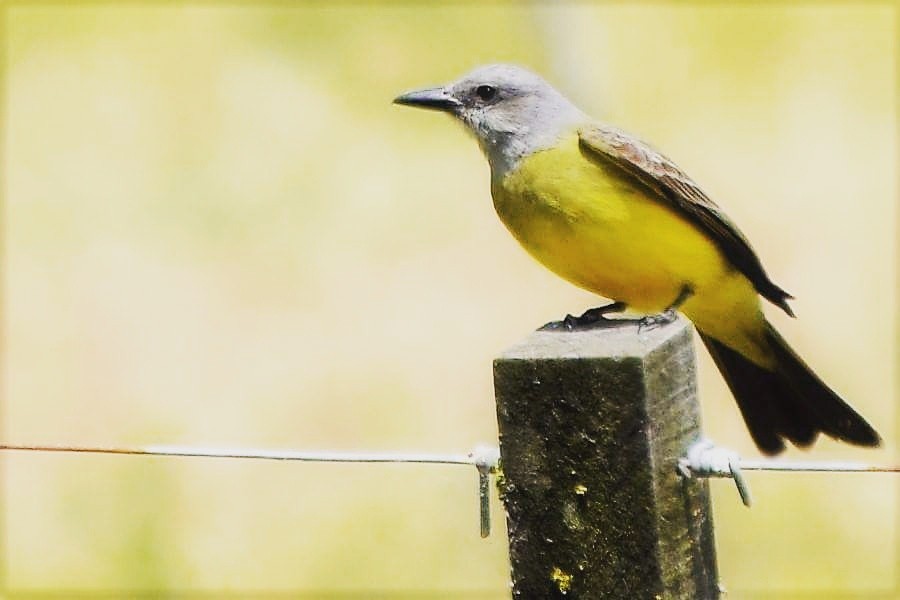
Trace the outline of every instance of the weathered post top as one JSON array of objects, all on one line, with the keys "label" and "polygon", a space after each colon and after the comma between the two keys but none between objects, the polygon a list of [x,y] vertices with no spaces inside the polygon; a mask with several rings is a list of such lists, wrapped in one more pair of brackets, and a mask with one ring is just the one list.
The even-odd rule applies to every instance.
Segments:
[{"label": "weathered post top", "polygon": [[494,361],[494,370],[501,453],[500,491],[507,511],[514,597],[530,600],[559,598],[700,599],[719,598],[707,482],[682,479],[677,473],[677,461],[701,435],[690,327],[681,318],[672,324],[639,332],[635,324],[577,332],[535,332]]}]

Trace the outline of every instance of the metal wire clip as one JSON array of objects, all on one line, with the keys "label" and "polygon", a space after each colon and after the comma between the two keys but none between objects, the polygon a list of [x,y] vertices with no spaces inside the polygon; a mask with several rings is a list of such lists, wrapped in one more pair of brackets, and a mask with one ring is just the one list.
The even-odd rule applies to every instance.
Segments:
[{"label": "metal wire clip", "polygon": [[715,446],[713,442],[704,439],[696,442],[688,449],[687,456],[679,459],[678,470],[685,478],[698,477],[715,477],[732,478],[735,482],[740,498],[745,506],[750,507],[752,503],[752,497],[748,483],[743,475],[740,457],[734,452]]},{"label": "metal wire clip", "polygon": [[741,459],[736,453],[716,446],[709,439],[696,442],[688,449],[687,456],[678,460],[678,470],[685,478],[698,477],[728,477],[733,478],[743,503],[749,507],[752,501],[748,483],[744,477],[743,471],[815,472],[900,473],[900,466],[886,466],[844,461],[787,461],[760,459],[754,460]]},{"label": "metal wire clip", "polygon": [[480,534],[482,538],[487,538],[490,534],[491,530],[490,507],[490,475],[496,472],[500,457],[499,448],[487,446],[479,446],[469,455],[473,460],[478,472],[479,484],[480,526]]}]

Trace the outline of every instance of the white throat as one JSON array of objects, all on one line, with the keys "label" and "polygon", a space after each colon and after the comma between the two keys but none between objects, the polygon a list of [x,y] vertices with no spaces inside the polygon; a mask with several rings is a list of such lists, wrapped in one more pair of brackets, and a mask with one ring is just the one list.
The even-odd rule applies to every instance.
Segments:
[{"label": "white throat", "polygon": [[474,132],[491,167],[492,177],[496,179],[515,169],[522,159],[538,151],[553,147],[566,134],[588,121],[588,117],[573,105],[566,102],[551,107],[543,106],[541,110],[531,111],[521,109],[515,112],[513,117],[504,119],[502,115],[495,115],[491,118],[475,119],[467,123]]}]

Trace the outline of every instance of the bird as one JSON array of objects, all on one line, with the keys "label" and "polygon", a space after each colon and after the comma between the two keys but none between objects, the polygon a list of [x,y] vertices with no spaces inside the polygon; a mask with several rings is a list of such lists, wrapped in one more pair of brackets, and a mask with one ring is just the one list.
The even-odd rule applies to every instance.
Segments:
[{"label": "bird", "polygon": [[606,316],[628,310],[642,314],[638,326],[657,327],[674,320],[678,311],[691,320],[737,402],[751,437],[761,452],[772,456],[785,450],[787,441],[800,448],[810,448],[820,433],[846,443],[873,448],[881,439],[872,426],[811,370],[764,316],[761,297],[793,317],[790,294],[773,282],[747,238],[716,203],[680,167],[649,144],[622,130],[591,118],[537,74],[514,64],[491,64],[476,68],[452,83],[407,92],[394,99],[394,103],[449,113],[474,135],[490,166],[490,189],[496,214],[524,249],[541,264],[573,284],[613,302],[546,325],[546,329],[568,330],[618,326],[624,319]]}]

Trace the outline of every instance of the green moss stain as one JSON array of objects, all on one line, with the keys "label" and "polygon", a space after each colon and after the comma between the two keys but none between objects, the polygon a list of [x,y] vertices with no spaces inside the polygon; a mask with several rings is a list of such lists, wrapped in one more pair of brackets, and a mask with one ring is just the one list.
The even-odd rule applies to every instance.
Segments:
[{"label": "green moss stain", "polygon": [[508,482],[503,470],[502,460],[497,462],[498,463],[493,473],[495,478],[495,484],[497,488],[500,499],[505,502],[505,498],[507,490],[507,486]]},{"label": "green moss stain", "polygon": [[566,594],[570,590],[574,576],[565,572],[558,567],[554,567],[551,573],[551,580],[555,582],[559,590],[562,594]]}]

